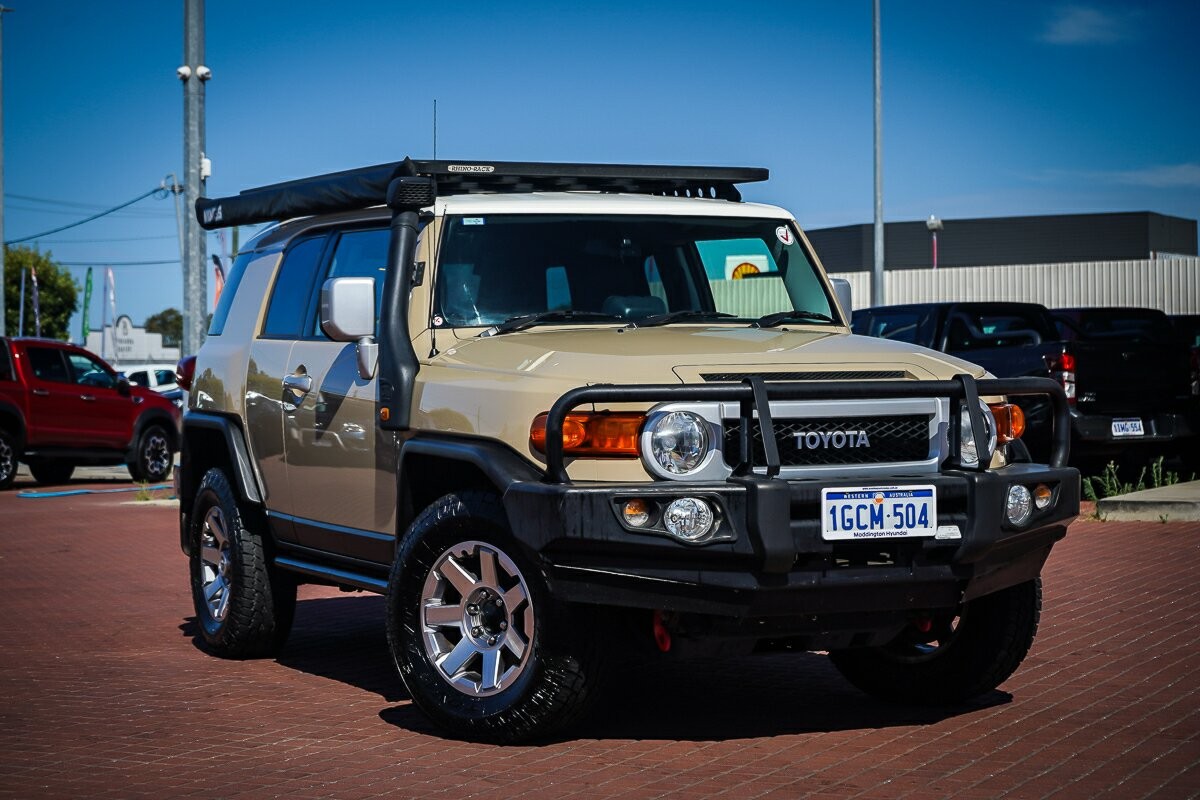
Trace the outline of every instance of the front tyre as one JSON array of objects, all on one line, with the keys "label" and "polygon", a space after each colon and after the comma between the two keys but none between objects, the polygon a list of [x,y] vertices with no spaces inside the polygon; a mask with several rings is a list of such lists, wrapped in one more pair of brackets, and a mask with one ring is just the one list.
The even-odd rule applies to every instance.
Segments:
[{"label": "front tyre", "polygon": [[1037,631],[1041,608],[1041,578],[1032,580],[967,602],[955,612],[946,612],[911,627],[886,646],[830,652],[830,658],[845,678],[862,691],[885,700],[930,705],[956,704],[993,690],[1010,677],[1027,654]]},{"label": "front tyre", "polygon": [[13,436],[7,431],[0,428],[0,491],[12,487],[18,468],[18,458],[16,446]]},{"label": "front tyre", "polygon": [[282,647],[291,629],[296,601],[296,584],[291,578],[269,564],[261,535],[247,528],[228,478],[220,468],[212,468],[205,474],[198,491],[190,520],[190,571],[192,592],[196,616],[206,648],[216,655],[228,658],[251,658],[273,655]]},{"label": "front tyre", "polygon": [[140,435],[132,459],[126,464],[134,481],[155,483],[165,480],[170,473],[172,466],[172,452],[169,438],[164,428],[156,423],[148,426]]},{"label": "front tyre", "polygon": [[569,622],[564,608],[549,597],[539,571],[523,557],[512,537],[501,502],[497,496],[476,491],[443,496],[424,511],[407,530],[389,579],[387,630],[392,656],[415,704],[452,736],[506,744],[544,737],[573,723],[584,711],[598,674],[596,631],[586,631],[588,615],[580,613]]}]

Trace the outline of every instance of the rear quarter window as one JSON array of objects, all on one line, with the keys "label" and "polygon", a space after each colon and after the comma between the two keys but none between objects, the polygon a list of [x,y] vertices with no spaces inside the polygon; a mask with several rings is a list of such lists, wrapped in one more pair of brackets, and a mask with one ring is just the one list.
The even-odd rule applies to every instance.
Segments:
[{"label": "rear quarter window", "polygon": [[210,323],[208,336],[220,336],[227,319],[238,287],[245,272],[246,265],[256,253],[246,252],[239,255],[235,260],[230,270],[223,287]]}]

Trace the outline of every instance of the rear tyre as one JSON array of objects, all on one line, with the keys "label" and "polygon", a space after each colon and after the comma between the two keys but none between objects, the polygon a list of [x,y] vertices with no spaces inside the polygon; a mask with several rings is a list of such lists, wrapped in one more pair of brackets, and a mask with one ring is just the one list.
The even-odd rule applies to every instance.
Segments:
[{"label": "rear tyre", "polygon": [[203,641],[209,651],[220,657],[242,659],[275,655],[285,642],[293,622],[296,599],[296,583],[290,576],[269,564],[262,536],[247,528],[228,479],[220,468],[211,468],[205,475],[200,485],[190,519],[190,570],[193,601]]},{"label": "rear tyre", "polygon": [[468,492],[443,496],[424,511],[407,530],[389,579],[387,630],[392,656],[415,704],[450,735],[471,740],[510,743],[543,738],[570,725],[584,712],[598,679],[600,639],[588,613],[574,608],[570,614],[550,597],[539,570],[525,558],[511,534],[500,499],[491,493]]},{"label": "rear tyre", "polygon": [[951,611],[932,619],[927,633],[911,627],[886,646],[830,652],[830,659],[848,681],[866,693],[885,700],[926,705],[946,705],[959,703],[993,690],[1010,677],[1027,654],[1037,631],[1041,607],[1041,578],[1030,581],[965,603],[957,612]]},{"label": "rear tyre", "polygon": [[133,479],[140,482],[160,482],[166,479],[172,468],[172,452],[169,438],[164,428],[157,424],[152,424],[145,429],[140,436],[131,461],[126,464]]},{"label": "rear tyre", "polygon": [[56,485],[68,482],[73,474],[76,465],[69,462],[54,460],[38,460],[29,462],[29,467],[32,475],[36,482],[43,485]]},{"label": "rear tyre", "polygon": [[16,445],[12,435],[4,430],[0,430],[0,490],[9,489],[14,482],[18,467],[18,459]]}]

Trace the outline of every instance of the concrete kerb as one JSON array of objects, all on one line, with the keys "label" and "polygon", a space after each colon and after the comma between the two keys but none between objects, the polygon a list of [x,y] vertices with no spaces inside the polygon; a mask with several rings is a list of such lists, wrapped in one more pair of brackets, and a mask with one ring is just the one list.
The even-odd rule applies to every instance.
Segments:
[{"label": "concrete kerb", "polygon": [[1181,483],[1102,499],[1097,502],[1097,514],[1101,519],[1123,521],[1200,522],[1200,480]]}]

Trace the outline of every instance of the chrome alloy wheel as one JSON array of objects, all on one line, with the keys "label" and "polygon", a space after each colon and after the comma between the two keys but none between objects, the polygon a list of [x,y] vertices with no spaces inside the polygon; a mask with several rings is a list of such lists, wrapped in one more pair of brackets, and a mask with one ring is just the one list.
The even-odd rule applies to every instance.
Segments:
[{"label": "chrome alloy wheel", "polygon": [[0,485],[7,481],[17,469],[17,462],[14,450],[5,437],[0,437]]},{"label": "chrome alloy wheel", "polygon": [[200,535],[200,556],[201,584],[208,611],[213,620],[218,623],[223,621],[228,611],[231,583],[230,545],[226,517],[219,506],[213,506],[206,513]]},{"label": "chrome alloy wheel", "polygon": [[421,612],[422,638],[426,656],[442,678],[462,693],[475,697],[492,695],[512,685],[528,666],[534,638],[534,611],[528,586],[514,562],[499,548],[483,542],[469,541],[454,545],[439,556],[424,583],[421,594]]},{"label": "chrome alloy wheel", "polygon": [[165,435],[160,432],[154,431],[147,439],[144,445],[141,456],[145,474],[150,475],[164,475],[169,472],[171,464],[171,452]]}]

